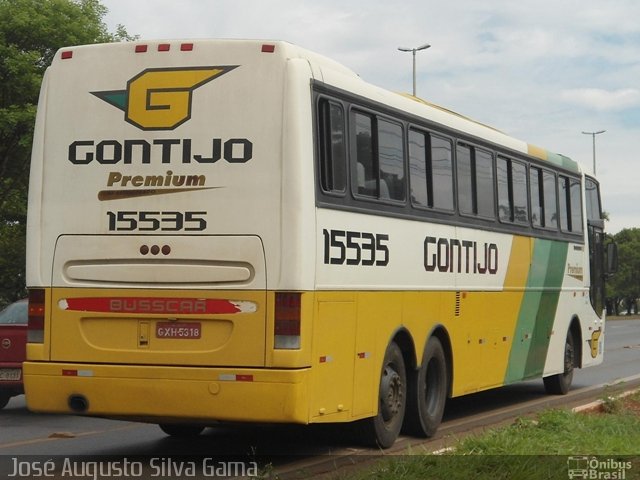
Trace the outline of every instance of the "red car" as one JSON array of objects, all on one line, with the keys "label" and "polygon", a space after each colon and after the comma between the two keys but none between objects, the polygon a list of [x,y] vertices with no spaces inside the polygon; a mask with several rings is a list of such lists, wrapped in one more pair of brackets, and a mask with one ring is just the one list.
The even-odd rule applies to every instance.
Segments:
[{"label": "red car", "polygon": [[26,348],[28,313],[28,301],[25,299],[11,304],[0,312],[0,409],[6,406],[11,397],[24,393],[22,374],[22,363],[26,358]]}]

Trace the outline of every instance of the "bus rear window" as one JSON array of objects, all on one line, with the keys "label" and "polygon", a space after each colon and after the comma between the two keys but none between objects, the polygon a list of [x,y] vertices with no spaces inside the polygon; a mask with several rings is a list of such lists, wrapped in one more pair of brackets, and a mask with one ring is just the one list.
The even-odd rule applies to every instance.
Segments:
[{"label": "bus rear window", "polygon": [[346,189],[346,155],[345,124],[344,111],[341,104],[325,99],[321,99],[319,104],[320,158],[320,176],[322,189],[326,192],[344,193]]}]

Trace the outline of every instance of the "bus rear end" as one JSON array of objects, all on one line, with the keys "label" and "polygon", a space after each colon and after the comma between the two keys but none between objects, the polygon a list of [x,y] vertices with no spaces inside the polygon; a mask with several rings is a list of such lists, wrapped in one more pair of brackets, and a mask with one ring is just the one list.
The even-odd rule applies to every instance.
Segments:
[{"label": "bus rear end", "polygon": [[24,367],[28,407],[35,411],[85,414],[163,422],[249,421],[306,422],[304,380],[308,364],[296,357],[279,369],[276,350],[300,343],[300,294],[272,293],[278,273],[281,227],[284,84],[292,75],[283,44],[236,41],[176,42],[73,47],[59,51],[45,77],[40,99],[32,159],[29,204],[27,281],[30,292],[28,360]]}]

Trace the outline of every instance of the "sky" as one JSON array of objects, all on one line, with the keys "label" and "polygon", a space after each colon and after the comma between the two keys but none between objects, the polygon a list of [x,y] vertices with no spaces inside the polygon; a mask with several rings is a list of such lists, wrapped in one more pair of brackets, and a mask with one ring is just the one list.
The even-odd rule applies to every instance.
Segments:
[{"label": "sky", "polygon": [[105,20],[111,32],[120,24],[143,40],[162,39],[231,38],[285,40],[337,60],[360,75],[366,81],[395,92],[412,92],[412,54],[398,51],[398,47],[412,48],[428,43],[432,47],[417,53],[417,95],[501,130],[518,139],[567,156],[579,162],[586,172],[593,173],[593,137],[582,132],[606,131],[596,136],[596,175],[601,184],[603,209],[609,213],[608,232],[613,234],[624,228],[640,228],[640,170],[635,143],[640,137],[640,0],[353,0],[101,0],[109,10]]}]

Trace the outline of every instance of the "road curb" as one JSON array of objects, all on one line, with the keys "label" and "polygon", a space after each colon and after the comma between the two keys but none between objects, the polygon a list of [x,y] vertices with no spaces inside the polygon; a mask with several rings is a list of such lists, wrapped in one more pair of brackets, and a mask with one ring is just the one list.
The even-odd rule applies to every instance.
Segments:
[{"label": "road curb", "polygon": [[[596,413],[604,411],[605,400],[597,400],[592,402],[582,405],[575,407],[571,410],[576,413]],[[616,395],[607,396],[609,400],[614,400],[621,399],[640,391],[640,388],[635,388],[637,389],[628,390]]]}]

